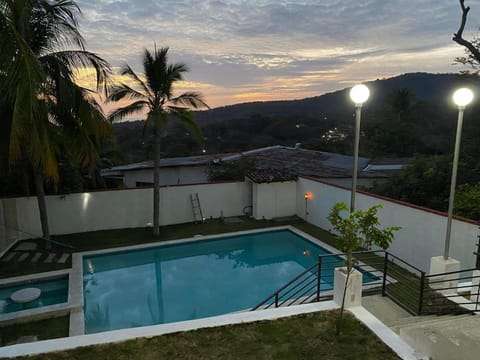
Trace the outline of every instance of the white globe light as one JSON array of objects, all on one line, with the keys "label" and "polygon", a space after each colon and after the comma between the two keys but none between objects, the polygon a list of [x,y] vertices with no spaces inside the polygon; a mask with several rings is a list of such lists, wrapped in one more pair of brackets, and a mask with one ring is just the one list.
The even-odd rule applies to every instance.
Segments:
[{"label": "white globe light", "polygon": [[360,105],[367,101],[369,97],[369,91],[368,87],[362,84],[358,85],[355,85],[350,91],[350,97],[353,102]]},{"label": "white globe light", "polygon": [[453,100],[456,105],[460,107],[464,107],[468,105],[473,99],[473,93],[470,89],[466,88],[461,88],[457,90],[456,90],[453,95]]}]

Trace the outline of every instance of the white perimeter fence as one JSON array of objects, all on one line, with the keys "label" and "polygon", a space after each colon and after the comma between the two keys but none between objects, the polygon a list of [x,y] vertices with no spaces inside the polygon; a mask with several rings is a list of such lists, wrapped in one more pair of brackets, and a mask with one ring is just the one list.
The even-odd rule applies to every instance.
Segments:
[{"label": "white perimeter fence", "polygon": [[[431,257],[443,255],[447,219],[446,214],[365,193],[356,193],[356,209],[366,209],[377,204],[382,204],[383,208],[378,213],[381,226],[399,226],[403,228],[395,233],[395,238],[389,250],[394,254],[425,271],[429,271]],[[311,193],[312,199],[307,201],[307,221],[322,228],[328,230],[332,228],[326,217],[336,202],[343,201],[349,205],[350,199],[350,190],[311,179],[305,178],[299,178],[297,185],[297,213],[299,217],[305,218],[305,204],[304,193]],[[474,221],[455,218],[452,223],[452,239],[450,245],[450,256],[459,261],[463,269],[475,267],[475,257],[473,253],[476,247],[478,227]]]},{"label": "white perimeter fence", "polygon": [[[84,193],[46,197],[51,234],[55,235],[111,229],[145,227],[152,223],[152,188]],[[365,209],[380,203],[384,207],[378,212],[382,226],[399,226],[403,228],[396,233],[395,240],[390,248],[391,252],[408,262],[428,272],[431,257],[443,255],[446,225],[446,214],[379,197],[364,193],[358,193],[356,200],[357,209]],[[233,182],[227,183],[171,186],[161,187],[160,202],[160,224],[166,225],[190,222],[194,221],[190,198],[190,194],[198,193],[204,217],[213,218],[243,215],[246,208],[252,205],[252,184],[248,182]],[[351,192],[347,189],[308,178],[300,177],[295,186],[284,187],[282,191],[292,192],[291,197],[283,193],[282,202],[286,199],[296,199],[296,206],[281,206],[292,213],[282,213],[283,216],[295,215],[305,219],[305,193],[311,193],[311,199],[307,200],[307,221],[329,231],[331,226],[326,217],[335,203],[342,201],[349,203]],[[16,239],[29,238],[28,234],[41,235],[41,230],[36,197],[21,197],[23,198],[0,199],[0,224],[7,224],[10,228],[0,227],[0,253],[4,250]],[[460,261],[463,269],[473,267],[475,263],[474,254],[478,228],[475,222],[462,219],[453,219],[450,256]],[[266,211],[265,206],[280,206],[274,202],[269,203],[262,201],[262,213],[267,214],[276,214],[276,210]],[[263,191],[263,187],[257,187],[254,198],[261,199],[257,191]],[[12,229],[18,229],[27,233],[18,233]]]},{"label": "white perimeter fence", "polygon": [[[57,235],[102,230],[141,227],[151,226],[153,210],[153,189],[148,187],[143,189],[133,189],[70,194],[64,195],[47,196],[46,199],[51,235]],[[171,186],[162,187],[160,193],[160,224],[165,225],[185,223],[194,221],[190,194],[198,194],[204,218],[213,218],[243,215],[244,208],[251,205],[251,184],[243,182],[228,182],[225,183]],[[37,236],[42,234],[36,196],[18,198],[0,199],[0,225],[6,225],[0,227],[0,253],[16,239],[30,238],[30,234]]]}]

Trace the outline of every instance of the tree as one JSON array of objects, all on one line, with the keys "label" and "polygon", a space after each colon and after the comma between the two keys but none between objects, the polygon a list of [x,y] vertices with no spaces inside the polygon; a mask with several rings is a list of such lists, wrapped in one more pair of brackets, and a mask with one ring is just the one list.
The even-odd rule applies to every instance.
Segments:
[{"label": "tree", "polygon": [[[441,211],[446,211],[448,206],[449,186],[448,180],[451,175],[452,161],[451,156],[418,157],[403,170],[395,174],[385,183],[374,186],[372,192],[422,206]],[[469,159],[463,155],[459,165],[457,181],[458,185],[477,182],[479,181],[479,174],[473,171],[475,164],[475,158]]]},{"label": "tree", "polygon": [[248,172],[255,168],[255,161],[253,158],[243,157],[238,160],[229,162],[222,162],[210,164],[209,165],[206,170],[208,180],[212,182],[219,181],[243,181]]},{"label": "tree", "polygon": [[466,56],[464,57],[457,58],[456,61],[463,64],[470,65],[475,68],[480,64],[480,38],[476,37],[471,41],[469,41],[463,38],[463,34],[467,21],[468,14],[470,10],[470,6],[465,6],[465,0],[459,0],[460,6],[462,11],[462,15],[461,22],[459,29],[454,35],[452,39],[454,41],[465,48],[466,52]]},{"label": "tree", "polygon": [[170,117],[178,119],[185,129],[200,142],[202,138],[201,131],[193,119],[193,114],[187,109],[209,107],[198,92],[186,92],[173,97],[173,88],[176,83],[183,80],[183,74],[189,70],[185,64],[181,63],[168,64],[168,47],[157,50],[155,46],[153,53],[146,49],[144,50],[143,64],[146,81],[142,80],[128,64],[124,66],[119,74],[129,77],[139,89],[135,89],[124,83],[113,87],[108,98],[110,101],[131,100],[131,103],[112,112],[108,117],[112,122],[123,119],[133,114],[143,111],[147,111],[147,116],[144,126],[144,130],[148,128],[153,131],[154,139],[154,200],[153,220],[154,236],[159,237],[159,225],[160,161],[160,148],[161,138],[165,133]]},{"label": "tree", "polygon": [[110,135],[110,130],[98,106],[93,99],[88,97],[89,91],[76,84],[76,75],[80,69],[93,68],[96,76],[98,90],[106,82],[110,70],[108,63],[96,55],[85,50],[84,41],[78,30],[77,17],[81,11],[73,0],[0,0],[0,74],[4,75],[0,98],[12,108],[11,117],[6,118],[10,125],[10,131],[8,153],[9,163],[13,164],[24,157],[28,159],[33,170],[44,239],[50,239],[44,189],[45,177],[55,182],[59,179],[57,160],[57,154],[62,146],[78,159],[81,166],[89,166],[92,162],[100,140]]},{"label": "tree", "polygon": [[458,190],[456,192],[455,199],[454,214],[465,217],[471,219],[476,220],[480,220],[480,183],[475,183],[477,184],[469,185],[467,184],[459,186]]},{"label": "tree", "polygon": [[[346,284],[347,284],[355,262],[353,258],[353,252],[359,250],[369,248],[373,245],[375,245],[385,249],[389,247],[394,238],[394,231],[398,231],[401,227],[388,227],[383,229],[379,229],[380,223],[377,216],[378,209],[383,208],[381,204],[376,205],[366,210],[359,210],[352,212],[351,211],[347,217],[343,217],[339,214],[350,210],[345,202],[340,202],[335,204],[327,217],[338,236],[337,238],[341,251],[345,252],[347,256],[346,262],[347,270]],[[343,313],[346,290],[345,286],[341,309],[341,314]]]}]

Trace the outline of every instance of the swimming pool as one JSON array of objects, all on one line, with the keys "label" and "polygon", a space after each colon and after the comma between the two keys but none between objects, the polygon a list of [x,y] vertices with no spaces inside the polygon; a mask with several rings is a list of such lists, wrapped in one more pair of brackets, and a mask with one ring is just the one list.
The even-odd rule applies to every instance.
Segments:
[{"label": "swimming pool", "polygon": [[[256,305],[315,262],[318,255],[331,253],[289,229],[265,231],[198,241],[194,241],[140,249],[95,255],[83,256],[84,320],[86,334],[110,330],[174,322],[201,318],[249,309]],[[332,289],[332,283],[322,281],[322,289]]]},{"label": "swimming pool", "polygon": [[[68,300],[68,276],[64,276],[45,280],[33,280],[0,286],[0,314],[6,314],[24,310],[28,310],[51,305],[66,303]],[[37,288],[41,290],[40,298],[24,303],[16,303],[11,300],[11,295],[17,291],[26,288]]]}]

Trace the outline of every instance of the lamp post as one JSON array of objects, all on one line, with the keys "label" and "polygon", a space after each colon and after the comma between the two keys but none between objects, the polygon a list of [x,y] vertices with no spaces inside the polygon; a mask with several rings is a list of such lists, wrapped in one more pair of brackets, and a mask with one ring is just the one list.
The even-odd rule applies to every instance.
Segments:
[{"label": "lamp post", "polygon": [[361,111],[363,103],[368,100],[369,96],[369,90],[367,86],[361,84],[353,87],[350,92],[350,96],[351,100],[355,103],[356,110],[355,123],[355,129],[354,152],[354,159],[352,179],[351,199],[350,206],[350,212],[353,212],[355,209],[355,199],[357,179],[358,165],[359,140],[360,134],[360,129]]},{"label": "lamp post", "polygon": [[448,261],[449,255],[449,248],[451,237],[451,228],[455,194],[456,182],[461,135],[464,111],[466,107],[473,99],[473,93],[470,89],[462,88],[455,91],[453,95],[453,100],[458,108],[458,117],[453,161],[451,181],[449,201],[447,223],[444,254],[444,259]]}]

